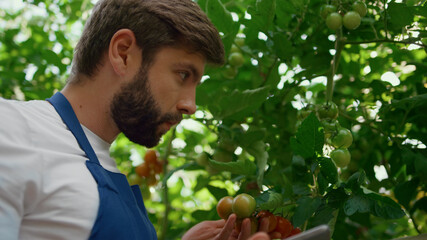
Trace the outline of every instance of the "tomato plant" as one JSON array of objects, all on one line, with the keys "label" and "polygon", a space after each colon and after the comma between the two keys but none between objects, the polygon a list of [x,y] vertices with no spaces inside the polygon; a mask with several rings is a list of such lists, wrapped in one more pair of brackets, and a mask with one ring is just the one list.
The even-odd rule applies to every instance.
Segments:
[{"label": "tomato plant", "polygon": [[[362,4],[352,0],[311,1],[243,0],[198,0],[197,2],[216,26],[221,35],[227,56],[234,52],[242,53],[243,65],[234,67],[228,62],[222,67],[208,65],[196,94],[197,112],[166,134],[155,149],[159,154],[164,172],[143,177],[138,176],[147,149],[132,143],[121,134],[111,145],[111,156],[130,182],[140,185],[148,215],[161,239],[177,239],[192,226],[204,220],[213,220],[218,218],[215,206],[222,197],[247,192],[256,199],[256,210],[268,210],[277,215],[285,216],[295,227],[304,231],[320,224],[331,225],[332,239],[393,239],[427,232],[426,225],[427,174],[426,159],[427,132],[425,121],[427,114],[425,63],[427,56],[425,1],[381,1],[365,0],[366,15],[359,9]],[[0,10],[0,95],[5,98],[21,99],[45,99],[63,87],[68,76],[79,29],[91,11],[92,1],[39,1],[24,1],[22,10],[15,11],[4,4]],[[347,151],[351,160],[346,167],[339,169],[331,159],[335,148],[331,141],[341,127],[351,129],[353,140]],[[313,106],[320,106],[332,101],[340,108],[336,121],[328,118],[321,119]],[[355,31],[342,27],[342,16],[350,11],[358,12],[362,20]],[[331,31],[322,12],[324,4],[336,6],[334,13],[337,20]],[[232,147],[225,162],[212,155],[226,145]],[[197,158],[203,152],[207,153],[201,161]],[[227,139],[227,144],[219,143],[223,139]],[[45,17],[34,13],[44,12]]]}]

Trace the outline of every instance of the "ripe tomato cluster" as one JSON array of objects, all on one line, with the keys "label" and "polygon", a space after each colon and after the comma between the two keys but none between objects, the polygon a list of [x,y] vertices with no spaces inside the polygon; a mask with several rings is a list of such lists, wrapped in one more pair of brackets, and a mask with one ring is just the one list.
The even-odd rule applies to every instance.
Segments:
[{"label": "ripe tomato cluster", "polygon": [[137,166],[136,165],[135,171],[136,175],[141,178],[141,184],[144,180],[148,186],[153,186],[157,184],[158,182],[159,176],[157,176],[163,172],[163,162],[159,160],[157,151],[152,149],[148,149],[150,150],[147,150],[144,156],[144,162]]},{"label": "ripe tomato cluster", "polygon": [[240,233],[242,223],[245,218],[249,218],[251,222],[251,232],[254,233],[258,231],[259,225],[264,218],[268,218],[269,225],[267,231],[272,239],[284,239],[291,236],[295,235],[301,232],[300,228],[295,228],[289,220],[279,215],[275,215],[269,211],[266,210],[256,211],[256,200],[250,195],[245,193],[241,193],[234,197],[228,196],[221,198],[217,204],[216,210],[218,214],[221,218],[226,220],[232,213],[236,214],[237,218],[235,226],[235,230]]},{"label": "ripe tomato cluster", "polygon": [[340,4],[336,5],[330,4],[322,5],[320,13],[321,17],[325,20],[327,27],[332,30],[338,30],[343,26],[349,30],[353,30],[359,27],[361,20],[367,13],[367,7],[363,1],[359,1],[359,0],[352,3],[351,6],[347,6],[344,4]]},{"label": "ripe tomato cluster", "polygon": [[228,79],[232,79],[236,76],[238,72],[238,68],[242,66],[244,62],[244,57],[239,47],[242,47],[244,44],[244,39],[242,38],[236,38],[235,43],[231,46],[230,53],[228,57],[227,64],[226,64],[222,73],[224,77]]}]

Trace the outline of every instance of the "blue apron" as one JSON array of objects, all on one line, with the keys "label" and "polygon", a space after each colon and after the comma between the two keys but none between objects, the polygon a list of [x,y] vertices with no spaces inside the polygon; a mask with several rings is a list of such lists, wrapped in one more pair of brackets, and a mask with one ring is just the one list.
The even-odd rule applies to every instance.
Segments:
[{"label": "blue apron", "polygon": [[157,239],[157,235],[153,226],[149,219],[143,202],[141,193],[138,184],[130,187],[125,175],[108,171],[102,167],[83,130],[68,100],[59,91],[56,94],[47,100],[52,104],[64,122],[76,138],[81,148],[89,159],[86,161],[86,165],[97,183],[100,201],[98,214],[91,232],[90,239],[111,239],[126,240]]}]

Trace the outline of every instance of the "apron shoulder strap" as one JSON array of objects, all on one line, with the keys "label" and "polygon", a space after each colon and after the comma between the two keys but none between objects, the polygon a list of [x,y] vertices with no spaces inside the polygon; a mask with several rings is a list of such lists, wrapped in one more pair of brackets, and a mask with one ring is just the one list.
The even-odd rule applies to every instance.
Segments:
[{"label": "apron shoulder strap", "polygon": [[86,154],[90,161],[99,164],[99,161],[86,136],[82,128],[78,119],[73,110],[71,105],[62,93],[56,92],[51,98],[45,99],[52,104],[65,123],[73,134],[77,140],[80,146]]}]

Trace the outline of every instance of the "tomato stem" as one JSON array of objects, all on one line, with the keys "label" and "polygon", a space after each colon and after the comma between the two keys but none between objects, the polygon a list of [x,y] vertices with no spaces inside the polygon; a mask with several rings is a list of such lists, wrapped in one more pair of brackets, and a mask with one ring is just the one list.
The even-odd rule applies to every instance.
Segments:
[{"label": "tomato stem", "polygon": [[334,84],[334,78],[339,62],[342,50],[345,44],[344,41],[341,36],[342,35],[341,30],[337,30],[336,34],[335,47],[335,53],[331,63],[331,68],[329,74],[327,78],[326,101],[327,103],[331,101],[332,101],[333,92]]}]

